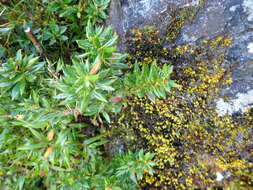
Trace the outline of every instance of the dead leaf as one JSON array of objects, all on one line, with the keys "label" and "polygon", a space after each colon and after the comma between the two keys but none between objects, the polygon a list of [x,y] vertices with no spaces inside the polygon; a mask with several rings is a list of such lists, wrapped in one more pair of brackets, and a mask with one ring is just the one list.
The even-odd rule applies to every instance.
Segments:
[{"label": "dead leaf", "polygon": [[93,67],[89,73],[90,74],[92,75],[97,73],[100,69],[102,63],[99,57],[96,61],[96,62]]},{"label": "dead leaf", "polygon": [[122,100],[122,96],[120,95],[118,95],[109,99],[110,102],[115,102],[113,103],[120,102]]},{"label": "dead leaf", "polygon": [[51,146],[47,148],[47,150],[44,155],[44,158],[48,158],[51,154],[53,151],[53,146],[52,148]]},{"label": "dead leaf", "polygon": [[54,135],[54,129],[52,129],[48,132],[47,139],[49,141],[51,141],[53,139]]}]

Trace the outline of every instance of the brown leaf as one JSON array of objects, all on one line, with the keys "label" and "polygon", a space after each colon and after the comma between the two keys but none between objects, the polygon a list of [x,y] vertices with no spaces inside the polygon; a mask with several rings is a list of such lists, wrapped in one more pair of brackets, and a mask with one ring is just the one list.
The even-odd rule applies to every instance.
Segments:
[{"label": "brown leaf", "polygon": [[113,103],[120,102],[122,100],[122,96],[120,95],[118,95],[109,99],[110,102],[115,102]]},{"label": "brown leaf", "polygon": [[54,129],[52,129],[48,132],[47,139],[49,141],[51,141],[53,139],[54,135]]},{"label": "brown leaf", "polygon": [[53,146],[52,148],[51,146],[47,148],[47,150],[44,155],[44,158],[48,158],[51,154],[53,151]]},{"label": "brown leaf", "polygon": [[40,177],[45,177],[46,175],[44,171],[43,170],[39,172],[41,173],[39,173]]},{"label": "brown leaf", "polygon": [[93,67],[89,73],[90,74],[92,75],[97,73],[100,69],[102,63],[99,57],[96,61],[96,62]]}]

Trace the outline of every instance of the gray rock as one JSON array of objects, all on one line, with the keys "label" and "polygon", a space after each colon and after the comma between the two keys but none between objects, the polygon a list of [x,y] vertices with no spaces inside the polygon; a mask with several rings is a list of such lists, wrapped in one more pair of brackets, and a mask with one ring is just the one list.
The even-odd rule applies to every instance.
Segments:
[{"label": "gray rock", "polygon": [[198,6],[200,0],[112,0],[111,3],[109,13],[109,18],[108,22],[115,30],[119,36],[119,46],[121,50],[124,50],[124,38],[127,32],[132,29],[141,27],[149,25],[154,26],[162,32],[170,25],[171,21],[171,14],[176,10],[180,8],[191,6]]},{"label": "gray rock", "polygon": [[[244,111],[247,107],[252,107],[253,103],[252,93],[253,87],[253,0],[205,0],[205,5],[197,14],[192,22],[184,25],[175,43],[178,45],[193,43],[204,40],[212,39],[218,36],[229,36],[233,37],[233,43],[231,48],[227,53],[227,62],[224,64],[229,64],[234,82],[229,86],[222,90],[221,97],[216,103],[219,115],[230,114],[240,111]],[[168,27],[171,22],[171,13],[177,9],[189,6],[199,6],[200,1],[180,0],[112,0],[110,12],[110,17],[109,21],[119,35],[122,40],[129,29],[141,27],[145,25],[153,25],[161,29]],[[225,102],[222,97],[225,96],[231,97],[230,102]],[[119,44],[124,44],[124,39]]]},{"label": "gray rock", "polygon": [[225,103],[222,98],[216,101],[218,115],[231,114],[239,111],[243,111],[252,106],[253,102],[252,94],[253,84],[253,42],[252,23],[253,17],[252,13],[253,9],[253,0],[207,0],[205,8],[200,11],[192,24],[186,25],[182,28],[182,32],[177,40],[178,44],[192,43],[200,39],[211,39],[218,35],[234,37],[233,44],[227,55],[231,69],[232,75],[234,82],[227,88],[222,90],[222,95],[225,96],[231,97],[231,101]]}]

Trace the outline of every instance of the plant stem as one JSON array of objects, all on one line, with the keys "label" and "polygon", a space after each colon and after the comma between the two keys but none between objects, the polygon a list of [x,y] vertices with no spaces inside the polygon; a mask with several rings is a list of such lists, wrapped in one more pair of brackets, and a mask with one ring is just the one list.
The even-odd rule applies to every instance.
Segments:
[{"label": "plant stem", "polygon": [[29,26],[26,30],[25,28],[25,32],[29,40],[31,40],[37,51],[41,54],[45,53],[44,52],[42,47],[40,43],[34,35],[30,27]]}]

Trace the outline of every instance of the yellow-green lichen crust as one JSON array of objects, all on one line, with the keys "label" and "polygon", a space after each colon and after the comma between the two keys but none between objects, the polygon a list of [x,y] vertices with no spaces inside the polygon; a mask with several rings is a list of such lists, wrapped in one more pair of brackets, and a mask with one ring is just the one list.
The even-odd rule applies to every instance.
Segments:
[{"label": "yellow-green lichen crust", "polygon": [[[162,53],[157,54],[156,50],[149,52],[144,52],[143,46],[146,42],[140,43],[140,47],[137,47],[139,54],[132,54],[132,58],[140,60],[141,64],[149,64],[154,60],[163,58],[175,66],[174,73],[172,77],[179,85],[178,89],[170,93],[167,99],[152,102],[145,98],[129,97],[127,106],[115,119],[108,132],[109,137],[120,133],[123,141],[129,145],[129,148],[143,148],[156,154],[155,159],[157,164],[154,176],[146,175],[142,182],[142,186],[151,187],[155,187],[159,189],[214,189],[218,187],[225,189],[246,189],[253,188],[252,174],[253,168],[253,144],[253,110],[248,110],[248,112],[234,116],[229,116],[219,117],[213,106],[215,98],[219,97],[219,92],[221,88],[232,83],[232,79],[230,76],[229,68],[224,67],[225,57],[225,53],[230,46],[233,39],[229,37],[219,36],[212,40],[204,41],[196,45],[186,45],[169,48],[164,48],[160,47],[159,41],[155,41],[154,36],[159,32],[154,30],[144,34],[138,30],[133,30],[134,35],[137,43],[146,40],[151,44],[151,49],[155,47],[162,48]],[[224,177],[220,182],[216,177],[219,173]],[[146,35],[150,37],[142,37]]]}]

